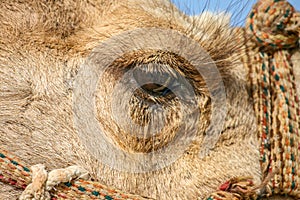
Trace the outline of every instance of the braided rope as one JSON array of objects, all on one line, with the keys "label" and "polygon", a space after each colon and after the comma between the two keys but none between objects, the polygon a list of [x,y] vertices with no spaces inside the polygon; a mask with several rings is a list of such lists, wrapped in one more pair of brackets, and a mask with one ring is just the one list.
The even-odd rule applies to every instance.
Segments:
[{"label": "braided rope", "polygon": [[298,152],[299,142],[299,114],[297,114],[298,105],[297,98],[295,80],[291,58],[291,50],[298,45],[300,25],[293,22],[300,20],[299,15],[287,1],[280,0],[266,1],[260,1],[255,5],[253,10],[250,14],[248,23],[250,32],[254,37],[257,46],[254,50],[255,54],[254,59],[255,64],[250,66],[252,72],[255,71],[257,75],[251,77],[253,97],[259,102],[255,108],[259,126],[260,126],[259,135],[261,145],[260,150],[262,171],[265,178],[276,167],[279,171],[268,185],[267,190],[268,194],[287,194],[298,197],[300,195],[299,186],[300,181],[299,166],[299,156]]},{"label": "braided rope", "polygon": [[300,15],[295,10],[292,5],[285,0],[260,0],[253,8],[249,15],[248,22],[248,27],[251,33],[254,37],[256,41],[258,46],[264,47],[266,49],[274,49],[272,50],[281,49],[292,48],[296,46],[299,38],[298,36]]},{"label": "braided rope", "polygon": [[[298,40],[298,35],[294,34],[287,35],[283,28],[289,28],[291,16],[297,16],[292,13],[294,11],[292,6],[285,1],[278,1],[269,2],[261,1],[256,5],[253,11],[250,15],[249,28],[255,37],[258,47],[256,51],[260,58],[257,61],[258,65],[251,65],[253,71],[259,72],[256,81],[252,81],[253,91],[255,98],[259,98],[260,102],[256,111],[259,122],[262,128],[259,133],[261,141],[262,171],[265,177],[269,173],[276,167],[279,169],[279,173],[275,175],[273,180],[268,186],[268,192],[278,194],[282,193],[295,196],[299,193],[297,190],[299,182],[298,168],[298,145],[299,137],[298,133],[299,127],[299,115],[297,117],[295,103],[296,91],[292,65],[289,51],[282,49],[296,47]],[[267,19],[281,19],[274,25],[269,25]],[[270,32],[256,31],[255,27],[263,27]],[[266,47],[271,47],[272,51]]]},{"label": "braided rope", "polygon": [[[144,197],[123,192],[106,186],[100,183],[96,182],[80,180],[76,180],[70,182],[64,183],[59,185],[54,189],[50,191],[51,197],[52,200],[65,199],[88,199],[123,200],[143,200],[151,198]],[[21,162],[9,153],[6,151],[0,149],[0,181],[8,184],[20,189],[24,189],[30,184],[31,180],[31,170],[28,168]]]},{"label": "braided rope", "polygon": [[242,199],[255,200],[258,198],[258,194],[256,193],[253,181],[251,177],[241,177],[237,178],[233,178],[223,184],[219,187],[219,190],[211,194],[207,199],[208,200],[240,200]]},{"label": "braided rope", "polygon": [[[297,97],[295,79],[291,57],[291,51],[299,46],[300,20],[300,13],[296,13],[293,7],[286,0],[260,0],[253,8],[249,16],[246,29],[254,39],[246,44],[251,55],[247,58],[243,58],[243,63],[250,69],[249,78],[252,88],[252,95],[254,102],[254,109],[257,117],[258,127],[258,137],[260,145],[260,160],[263,177],[263,183],[258,187],[254,187],[251,182],[243,180],[239,182],[244,184],[244,191],[233,189],[233,184],[225,189],[221,186],[218,191],[212,194],[207,200],[254,199],[258,199],[260,191],[265,191],[263,195],[270,196],[274,194],[283,194],[295,197],[300,199],[300,171],[299,162],[300,138],[299,134],[300,122],[299,101]],[[253,193],[256,189],[257,193]]]}]

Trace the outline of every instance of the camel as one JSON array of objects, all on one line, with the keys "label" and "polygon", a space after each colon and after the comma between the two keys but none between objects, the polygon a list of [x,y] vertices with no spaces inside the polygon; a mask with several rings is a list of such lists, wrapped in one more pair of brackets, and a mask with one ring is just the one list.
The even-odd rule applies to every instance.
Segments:
[{"label": "camel", "polygon": [[[19,1],[14,0],[0,3],[0,107],[0,143],[1,149],[11,152],[29,167],[41,164],[49,171],[75,165],[89,174],[88,179],[133,194],[154,199],[205,199],[222,184],[234,177],[250,177],[257,186],[266,178],[262,171],[260,150],[259,127],[255,99],[251,94],[251,85],[249,79],[252,63],[244,57],[253,49],[251,39],[244,28],[231,27],[229,15],[206,12],[199,16],[193,17],[187,16],[180,11],[168,0],[137,0],[113,1],[103,0]],[[0,181],[0,199],[18,199],[23,191]],[[299,46],[293,48],[291,55],[296,85],[300,83],[300,54]],[[293,199],[293,197],[274,195],[269,199]],[[300,94],[300,87],[296,86],[297,92]]]}]

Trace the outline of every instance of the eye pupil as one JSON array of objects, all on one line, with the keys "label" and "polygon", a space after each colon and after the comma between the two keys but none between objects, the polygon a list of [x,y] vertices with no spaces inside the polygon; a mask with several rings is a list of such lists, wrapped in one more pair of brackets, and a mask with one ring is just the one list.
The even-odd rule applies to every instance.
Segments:
[{"label": "eye pupil", "polygon": [[171,93],[171,90],[169,88],[165,88],[163,91],[162,96],[166,96],[167,94]]},{"label": "eye pupil", "polygon": [[148,93],[154,96],[165,96],[171,93],[171,90],[167,87],[163,85],[153,83],[147,84],[146,84],[140,87]]}]

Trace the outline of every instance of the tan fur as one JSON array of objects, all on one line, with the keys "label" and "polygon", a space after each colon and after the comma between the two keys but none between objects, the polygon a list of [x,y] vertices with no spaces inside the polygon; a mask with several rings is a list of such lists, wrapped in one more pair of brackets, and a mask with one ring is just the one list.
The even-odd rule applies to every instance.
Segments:
[{"label": "tan fur", "polygon": [[[234,176],[253,176],[256,183],[260,182],[259,156],[254,113],[252,107],[252,103],[247,92],[246,71],[234,56],[239,47],[235,41],[234,36],[226,23],[219,24],[218,19],[208,18],[203,19],[189,18],[183,15],[167,1],[161,0],[153,2],[144,0],[112,1],[89,1],[85,0],[77,1],[68,0],[62,1],[48,1],[44,0],[36,1],[12,1],[0,2],[0,138],[0,147],[10,151],[26,162],[28,166],[40,163],[45,164],[48,170],[75,165],[80,165],[90,172],[94,179],[108,185],[130,192],[158,199],[188,199],[203,198],[220,184]],[[185,154],[173,164],[161,170],[147,173],[135,174],[117,171],[110,168],[93,158],[81,143],[74,126],[73,121],[72,83],[81,65],[90,53],[100,42],[126,30],[131,30],[137,27],[157,27],[177,30],[198,41],[216,62],[223,78],[227,94],[227,103],[228,113],[221,138],[208,156],[202,159],[198,157],[199,150],[203,137],[205,126],[201,127],[197,139]],[[0,183],[0,199],[15,199],[21,192],[13,189]],[[110,118],[103,117],[111,114],[104,109],[104,114],[100,112],[100,119],[107,120],[105,124],[113,124]],[[209,114],[205,113],[200,120],[209,121]],[[97,106],[101,108],[106,107],[100,102]],[[100,89],[98,96],[105,95]],[[111,83],[107,82],[105,86],[109,87]]]}]

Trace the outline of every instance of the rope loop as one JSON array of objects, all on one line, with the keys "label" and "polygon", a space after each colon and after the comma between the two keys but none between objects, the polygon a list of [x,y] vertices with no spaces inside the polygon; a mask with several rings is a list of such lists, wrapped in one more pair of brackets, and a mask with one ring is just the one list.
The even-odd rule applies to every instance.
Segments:
[{"label": "rope loop", "polygon": [[86,170],[79,166],[70,166],[66,168],[53,170],[48,173],[46,170],[44,165],[40,164],[35,165],[29,168],[24,165],[22,161],[18,159],[10,153],[0,148],[0,182],[2,182],[23,190],[22,195],[18,198],[21,200],[33,200],[31,199],[40,200],[75,199],[102,199],[135,200],[150,200],[151,198],[141,196],[123,192],[111,187],[105,185],[98,182],[88,181],[89,175]]},{"label": "rope loop", "polygon": [[219,190],[211,194],[206,200],[256,200],[258,197],[258,195],[254,188],[255,188],[253,181],[251,177],[235,177],[237,178],[233,178],[228,181],[227,181],[219,187]]},{"label": "rope loop", "polygon": [[251,41],[247,44],[251,49],[248,55],[249,60],[245,63],[249,70],[249,80],[251,84],[252,96],[255,102],[254,109],[256,114],[258,126],[258,137],[260,145],[260,160],[263,179],[271,174],[273,178],[267,181],[264,194],[268,196],[279,194],[289,195],[298,198],[300,197],[300,179],[299,150],[300,142],[299,127],[300,116],[298,112],[299,103],[295,79],[294,64],[291,58],[295,50],[298,50],[300,27],[300,13],[295,12],[295,9],[285,0],[259,0],[249,15],[247,23],[246,30],[251,33],[255,42]]},{"label": "rope loop", "polygon": [[38,164],[31,167],[32,175],[32,183],[29,184],[22,193],[22,194],[19,198],[19,200],[29,200],[33,199],[44,200],[50,200],[50,194],[49,192],[45,190],[45,184],[47,180],[48,176],[46,169],[45,171],[45,166],[41,165],[42,164]]},{"label": "rope loop", "polygon": [[263,47],[265,51],[266,50],[270,50],[287,49],[292,48],[297,46],[299,42],[300,24],[300,14],[296,12],[294,8],[291,4],[284,0],[260,0],[253,8],[248,17],[246,27],[249,34],[253,36],[256,43],[259,47]]}]

